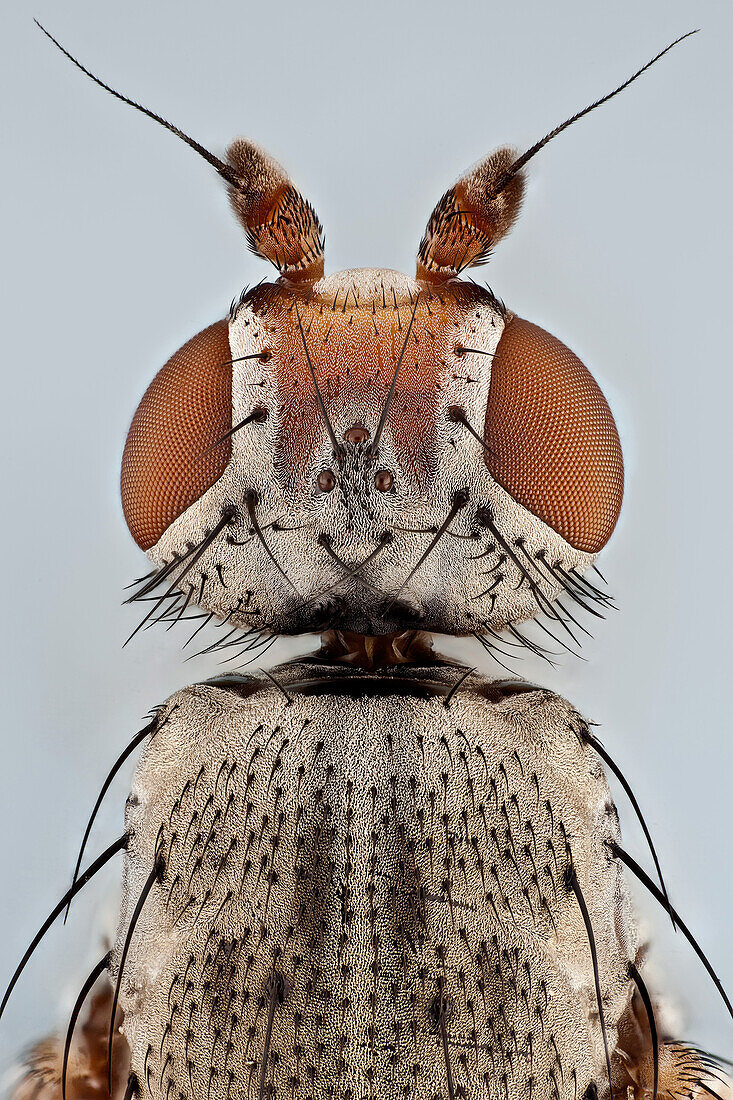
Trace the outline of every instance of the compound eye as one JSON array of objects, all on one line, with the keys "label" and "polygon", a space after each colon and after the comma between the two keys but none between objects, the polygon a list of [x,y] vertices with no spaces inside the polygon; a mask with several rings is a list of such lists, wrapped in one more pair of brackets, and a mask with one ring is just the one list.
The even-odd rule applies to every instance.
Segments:
[{"label": "compound eye", "polygon": [[607,543],[617,521],[623,494],[623,461],[617,428],[603,393],[581,361],[563,343],[538,326],[515,317],[505,327],[492,363],[490,390],[485,421],[486,463],[494,479],[519,503],[559,533],[575,549],[595,554]]},{"label": "compound eye", "polygon": [[232,424],[232,367],[227,322],[222,320],[196,335],[174,354],[156,376],[143,397],[133,418],[124,449],[121,474],[121,492],[124,515],[133,538],[144,551],[152,547],[174,521],[221,477],[231,456],[231,438],[220,441]]}]

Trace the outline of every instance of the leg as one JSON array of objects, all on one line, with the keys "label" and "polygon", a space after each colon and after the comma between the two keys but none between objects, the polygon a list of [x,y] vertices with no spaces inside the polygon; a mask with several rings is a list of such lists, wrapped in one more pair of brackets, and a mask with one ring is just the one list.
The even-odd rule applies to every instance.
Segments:
[{"label": "leg", "polygon": [[[107,981],[101,990],[93,997],[87,1012],[77,1026],[69,1056],[66,1086],[66,1100],[94,1100],[107,1096],[108,1048],[108,1034],[112,995],[112,988]],[[58,1036],[42,1040],[29,1051],[25,1061],[25,1072],[10,1094],[10,1100],[62,1100],[62,1069],[65,1043]],[[114,1056],[112,1068],[112,1100],[122,1100],[128,1079],[129,1051],[122,1036],[118,1035],[114,1045]]]}]

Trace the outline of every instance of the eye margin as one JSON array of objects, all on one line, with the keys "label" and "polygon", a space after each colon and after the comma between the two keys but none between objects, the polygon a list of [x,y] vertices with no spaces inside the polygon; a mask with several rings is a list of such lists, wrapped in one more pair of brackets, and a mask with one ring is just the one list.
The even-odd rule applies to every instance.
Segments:
[{"label": "eye margin", "polygon": [[602,391],[580,359],[556,337],[532,323],[514,315],[507,321],[492,362],[491,381],[484,426],[485,464],[496,481],[516,501],[558,533],[576,550],[596,555],[610,538],[619,516],[623,496],[624,470],[620,440],[614,418]]},{"label": "eye margin", "polygon": [[232,425],[232,370],[228,320],[219,320],[194,336],[175,353],[158,372],[141,399],[129,429],[122,457],[120,484],[123,511],[130,533],[140,548],[146,551],[156,544],[168,527],[221,477],[230,461],[232,447],[231,438],[223,438]]}]

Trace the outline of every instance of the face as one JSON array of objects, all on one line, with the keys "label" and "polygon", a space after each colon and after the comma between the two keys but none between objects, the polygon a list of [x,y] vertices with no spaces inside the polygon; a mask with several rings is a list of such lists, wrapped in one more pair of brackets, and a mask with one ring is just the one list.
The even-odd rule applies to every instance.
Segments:
[{"label": "face", "polygon": [[390,270],[357,270],[310,281],[283,277],[245,294],[225,321],[217,322],[180,349],[157,376],[138,407],[126,444],[122,474],[123,504],[130,531],[159,570],[139,591],[170,595],[157,611],[197,605],[241,631],[291,633],[330,628],[375,635],[410,629],[483,636],[489,645],[505,627],[542,615],[548,630],[572,646],[576,612],[606,598],[583,575],[613,531],[621,503],[623,471],[618,435],[608,406],[588,371],[566,346],[543,330],[513,315],[486,289],[456,276],[413,279]]},{"label": "face", "polygon": [[436,632],[476,636],[496,656],[503,643],[545,649],[519,632],[518,624],[533,618],[553,641],[572,651],[586,631],[576,615],[597,613],[610,599],[586,574],[616,526],[623,494],[623,464],[618,432],[606,400],[584,364],[556,337],[511,312],[489,290],[459,277],[466,269],[484,263],[515,222],[523,203],[527,162],[567,127],[619,93],[676,45],[679,38],[615,90],[571,117],[522,154],[504,146],[474,165],[437,202],[420,243],[414,279],[390,270],[355,270],[324,277],[324,238],[317,214],[276,161],[247,139],[234,140],[223,161],[159,116],[112,89],[58,48],[101,87],[171,131],[204,158],[221,176],[251,249],[279,269],[280,278],[242,295],[231,311],[178,350],[153,380],[134,416],[123,455],[121,497],[130,532],[155,566],[129,599],[151,604],[138,629],[151,621],[176,622],[195,606],[232,628],[211,649],[256,647],[263,636],[330,629],[369,637]]}]

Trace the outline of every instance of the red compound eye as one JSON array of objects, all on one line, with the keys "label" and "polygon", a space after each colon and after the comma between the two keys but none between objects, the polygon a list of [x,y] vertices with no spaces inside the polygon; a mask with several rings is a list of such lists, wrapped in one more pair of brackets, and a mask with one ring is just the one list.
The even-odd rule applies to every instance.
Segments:
[{"label": "red compound eye", "polygon": [[487,445],[486,462],[493,477],[516,501],[544,521],[576,549],[595,554],[606,544],[617,522],[623,494],[623,461],[618,433],[611,411],[598,385],[578,357],[550,333],[527,321],[516,317],[506,325],[493,360],[484,434]]},{"label": "red compound eye", "polygon": [[231,439],[216,444],[232,425],[232,369],[227,321],[219,321],[195,336],[176,352],[156,376],[140,402],[128,434],[122,460],[121,491],[124,515],[132,536],[144,551],[156,543],[171,523],[220,478],[231,457]]}]

